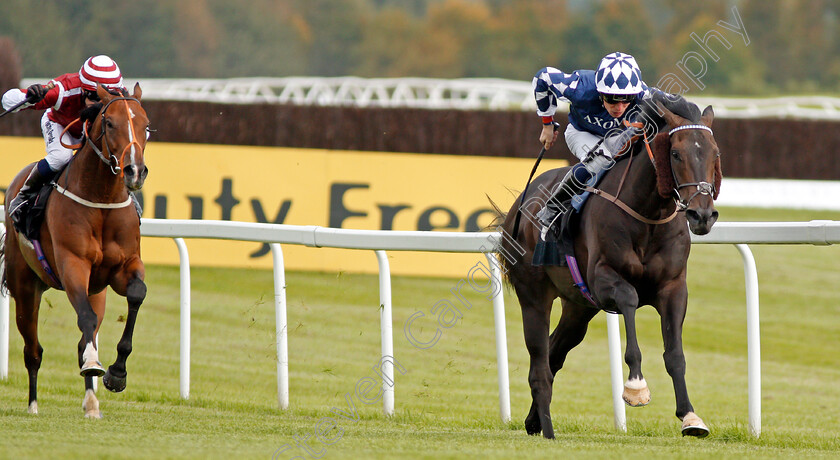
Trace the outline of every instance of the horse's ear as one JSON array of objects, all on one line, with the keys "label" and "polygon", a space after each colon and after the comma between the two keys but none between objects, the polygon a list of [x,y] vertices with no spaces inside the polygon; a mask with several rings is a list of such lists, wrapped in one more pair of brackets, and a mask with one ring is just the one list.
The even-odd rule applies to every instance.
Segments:
[{"label": "horse's ear", "polygon": [[713,109],[711,105],[709,105],[703,110],[701,117],[701,122],[706,126],[711,128],[714,117],[714,113]]},{"label": "horse's ear", "polygon": [[101,84],[97,83],[97,87],[96,91],[98,96],[99,96],[100,100],[103,104],[107,104],[113,97]]},{"label": "horse's ear", "polygon": [[136,82],[134,87],[133,90],[133,96],[131,96],[139,101],[140,99],[141,101],[142,91],[140,87],[139,82]]},{"label": "horse's ear", "polygon": [[672,128],[686,124],[685,119],[675,114],[667,109],[661,102],[657,101],[656,104],[658,108],[663,115],[663,117],[668,125]]}]

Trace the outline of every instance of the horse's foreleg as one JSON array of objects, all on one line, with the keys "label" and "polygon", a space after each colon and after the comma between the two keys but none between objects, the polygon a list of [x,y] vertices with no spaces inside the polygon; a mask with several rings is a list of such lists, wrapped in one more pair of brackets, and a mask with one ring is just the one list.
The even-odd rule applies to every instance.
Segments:
[{"label": "horse's foreleg", "polygon": [[637,339],[635,319],[636,306],[620,309],[625,323],[626,342],[625,361],[628,366],[629,370],[628,378],[624,385],[624,390],[622,396],[625,402],[632,407],[637,407],[647,405],[651,399],[650,391],[642,374],[641,367],[642,356]]},{"label": "horse's foreleg", "polygon": [[146,286],[143,280],[139,277],[135,277],[128,281],[126,288],[126,295],[128,303],[128,315],[122,336],[117,346],[117,350],[118,354],[115,362],[111,365],[103,378],[103,382],[106,388],[113,392],[120,392],[125,389],[127,376],[126,363],[128,357],[132,350],[132,346],[133,334],[139,308],[145,298],[146,292]]},{"label": "horse's foreleg", "polygon": [[604,308],[617,310],[623,315],[625,326],[626,340],[625,361],[629,369],[628,378],[624,385],[623,398],[626,403],[632,407],[643,406],[649,403],[651,398],[650,392],[641,370],[642,355],[638,344],[635,321],[635,314],[639,304],[639,298],[636,289],[611,268],[603,266],[594,278],[593,289]]},{"label": "horse's foreleg", "polygon": [[95,341],[95,335],[99,320],[89,299],[88,292],[88,285],[91,269],[90,264],[70,255],[61,256],[57,255],[55,259],[63,261],[58,268],[58,272],[62,274],[62,283],[65,287],[67,295],[77,314],[77,325],[82,334],[78,349],[79,354],[80,372],[81,376],[101,376],[106,372],[99,361],[98,350]]},{"label": "horse's foreleg", "polygon": [[679,282],[667,287],[661,291],[657,307],[660,313],[664,350],[663,357],[666,369],[672,379],[676,398],[676,416],[683,422],[682,431],[683,435],[704,437],[710,433],[700,417],[696,415],[689,399],[685,377],[686,366],[682,342],[683,323],[687,307],[687,289],[684,282]]}]

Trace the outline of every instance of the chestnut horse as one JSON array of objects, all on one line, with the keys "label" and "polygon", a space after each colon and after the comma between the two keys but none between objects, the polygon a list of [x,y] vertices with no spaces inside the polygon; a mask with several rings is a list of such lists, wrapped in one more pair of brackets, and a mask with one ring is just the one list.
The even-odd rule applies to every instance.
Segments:
[{"label": "chestnut horse", "polygon": [[[64,289],[77,315],[77,325],[83,334],[77,348],[80,372],[85,382],[83,409],[87,418],[100,418],[99,404],[93,388],[93,378],[104,375],[103,383],[110,391],[121,392],[126,386],[126,360],[132,349],[132,338],[138,310],[146,295],[145,270],[140,257],[140,220],[128,192],[141,189],[148,171],[144,163],[144,151],[149,121],[140,103],[141,89],[135,84],[133,96],[111,94],[100,86],[96,90],[102,102],[83,111],[81,121],[85,127],[85,140],[71,161],[55,181],[55,188],[47,202],[39,239],[46,265],[40,261],[31,241],[16,231],[8,213],[9,203],[21,187],[32,165],[27,166],[14,178],[5,195],[5,238],[0,255],[6,260],[2,281],[15,301],[17,326],[24,340],[24,360],[29,379],[29,413],[37,413],[37,377],[44,353],[38,338],[38,317],[42,293],[49,288]],[[99,361],[96,337],[105,313],[106,290],[108,286],[128,300],[128,313],[123,334],[117,346],[118,357],[106,372]]]},{"label": "chestnut horse", "polygon": [[[599,196],[591,195],[582,211],[573,246],[582,277],[594,302],[590,302],[576,285],[568,268],[557,266],[535,266],[531,263],[541,228],[535,215],[545,202],[548,190],[563,178],[568,168],[551,170],[535,179],[525,197],[519,196],[510,212],[501,215],[503,236],[500,251],[508,282],[513,285],[521,306],[525,341],[530,357],[529,383],[533,402],[524,424],[527,432],[554,439],[550,410],[553,382],[569,351],[583,340],[590,320],[601,310],[623,314],[626,333],[625,361],[630,369],[622,399],[633,407],[649,403],[650,393],[641,371],[641,354],[637,341],[634,317],[637,308],[651,304],[661,316],[665,366],[673,381],[676,398],[676,415],[682,422],[683,435],[704,436],[710,431],[695,413],[688,396],[685,379],[685,361],[682,344],[682,328],[687,305],[686,268],[690,246],[689,228],[695,234],[707,234],[718,217],[713,202],[720,184],[719,151],[712,134],[713,111],[710,105],[701,113],[697,107],[681,98],[661,96],[644,108],[642,115],[657,131],[669,126],[671,132],[661,134],[650,144],[655,152],[645,153],[646,142],[640,140],[605,175],[598,188],[618,196],[618,201],[629,207],[627,212],[598,190]],[[549,335],[553,299],[561,298],[562,313],[554,332]],[[524,218],[518,232],[514,231],[516,215],[520,210]]]}]

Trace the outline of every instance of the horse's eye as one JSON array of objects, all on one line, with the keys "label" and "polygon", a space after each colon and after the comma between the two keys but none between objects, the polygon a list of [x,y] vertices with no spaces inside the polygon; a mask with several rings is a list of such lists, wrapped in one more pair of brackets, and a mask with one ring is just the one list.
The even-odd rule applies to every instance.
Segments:
[{"label": "horse's eye", "polygon": [[110,119],[105,119],[105,124],[108,129],[112,129],[114,126]]},{"label": "horse's eye", "polygon": [[671,153],[672,158],[676,160],[681,160],[679,152],[676,150],[672,150]]}]

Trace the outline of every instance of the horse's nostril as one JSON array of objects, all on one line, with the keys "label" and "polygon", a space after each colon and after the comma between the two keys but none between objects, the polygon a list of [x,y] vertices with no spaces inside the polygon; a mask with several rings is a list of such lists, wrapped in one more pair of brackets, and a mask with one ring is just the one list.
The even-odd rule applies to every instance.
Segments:
[{"label": "horse's nostril", "polygon": [[128,165],[124,167],[124,171],[125,175],[130,176],[134,176],[135,174],[135,166],[131,165]]},{"label": "horse's nostril", "polygon": [[686,218],[691,221],[696,222],[700,220],[700,214],[695,210],[690,209],[686,210]]}]

